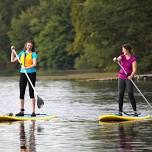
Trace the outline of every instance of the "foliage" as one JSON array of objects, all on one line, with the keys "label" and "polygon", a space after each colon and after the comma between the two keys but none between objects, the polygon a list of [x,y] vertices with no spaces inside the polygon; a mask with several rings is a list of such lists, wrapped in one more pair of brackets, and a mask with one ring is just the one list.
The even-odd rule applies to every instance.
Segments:
[{"label": "foliage", "polygon": [[107,71],[115,70],[118,67],[112,62],[112,58],[119,55],[121,52],[121,45],[125,43],[130,43],[138,59],[138,66],[139,72],[152,72],[152,58],[151,54],[152,50],[152,35],[151,31],[152,23],[151,17],[152,9],[152,1],[148,0],[144,1],[140,0],[129,0],[131,1],[123,0],[63,0],[29,0],[31,1],[23,0],[0,0],[0,50],[1,54],[0,59],[0,69],[11,69],[12,65],[8,63],[10,52],[10,45],[15,45],[17,49],[21,49],[24,45],[25,41],[32,39],[36,42],[37,49],[39,56],[39,67],[44,70],[59,69],[97,69]]},{"label": "foliage", "polygon": [[[76,65],[81,68],[85,68],[88,66],[88,62],[95,68],[108,69],[108,65],[110,68],[112,63],[112,58],[120,53],[121,45],[124,43],[131,43],[134,49],[137,54],[138,58],[144,57],[145,52],[149,53],[152,48],[150,43],[152,40],[150,40],[151,34],[150,30],[151,24],[149,18],[149,14],[152,10],[152,7],[149,7],[152,2],[150,1],[142,1],[139,4],[137,0],[125,1],[119,1],[121,0],[116,1],[96,0],[97,1],[89,0],[81,1],[81,10],[80,7],[80,2],[74,2],[72,12],[74,20],[73,24],[75,25],[76,35],[70,51],[72,53],[80,53],[79,57],[76,61]],[[78,18],[79,21],[77,21],[75,15],[76,15],[75,11],[80,13],[82,19]],[[92,59],[95,61],[93,63],[89,60]],[[79,7],[74,7],[75,5],[79,5]]]},{"label": "foliage", "polygon": [[[37,41],[39,51],[40,59],[41,60],[40,65],[42,68],[51,69],[66,69],[73,68],[74,60],[74,56],[72,55],[68,55],[67,48],[69,43],[72,41],[73,37],[73,27],[71,26],[71,22],[69,14],[69,8],[70,4],[67,0],[63,2],[62,0],[53,0],[50,2],[49,0],[47,1],[41,1],[41,3],[39,9],[39,13],[40,13],[37,19],[38,20],[40,24],[38,25],[37,23],[37,27],[42,26],[43,23],[43,28],[39,28],[38,27],[39,33],[35,38],[36,43]],[[42,15],[45,13],[45,16]]]}]

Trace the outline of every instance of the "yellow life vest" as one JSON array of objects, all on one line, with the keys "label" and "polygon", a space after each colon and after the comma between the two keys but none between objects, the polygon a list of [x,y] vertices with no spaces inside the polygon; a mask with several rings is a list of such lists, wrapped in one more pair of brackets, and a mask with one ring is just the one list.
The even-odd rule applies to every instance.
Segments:
[{"label": "yellow life vest", "polygon": [[29,53],[25,55],[25,53],[23,53],[20,58],[20,60],[23,66],[26,67],[31,66],[33,64],[32,53]]}]

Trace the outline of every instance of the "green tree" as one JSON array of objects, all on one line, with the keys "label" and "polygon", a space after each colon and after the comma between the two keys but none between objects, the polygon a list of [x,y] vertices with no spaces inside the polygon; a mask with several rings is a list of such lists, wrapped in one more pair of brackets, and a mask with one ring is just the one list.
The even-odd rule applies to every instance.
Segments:
[{"label": "green tree", "polygon": [[8,36],[7,33],[8,32],[12,16],[12,6],[14,3],[14,1],[12,1],[12,5],[10,5],[10,1],[8,0],[1,0],[0,3],[0,54],[1,52],[0,61],[0,67],[1,71],[9,68],[8,63],[10,52],[9,54],[10,50],[9,47],[10,47],[9,43],[10,41]]},{"label": "green tree", "polygon": [[13,16],[11,22],[11,28],[8,33],[10,39],[12,44],[16,46],[17,48],[21,49],[24,45],[24,43],[28,40],[33,39],[34,36],[31,29],[31,23],[33,19],[36,15],[36,13],[37,13],[35,9],[38,4],[39,6],[39,0],[29,0],[31,1],[23,0],[16,0],[16,1],[13,7]]},{"label": "green tree", "polygon": [[[38,44],[38,48],[40,57],[40,67],[47,69],[66,69],[73,68],[74,61],[74,57],[73,55],[69,55],[67,51],[67,48],[69,44],[72,40],[74,36],[73,31],[73,29],[71,25],[70,14],[69,15],[70,9],[70,1],[68,0],[64,1],[64,4],[62,0],[46,0],[40,2],[40,7],[38,8],[39,12],[38,18],[33,22],[33,30],[35,33],[39,33],[35,38],[36,43]],[[36,30],[34,27],[37,27]],[[45,12],[45,16],[43,15]],[[39,28],[42,27],[43,25],[43,28]]]},{"label": "green tree", "polygon": [[130,43],[133,47],[133,49],[137,56],[140,72],[145,71],[151,71],[152,64],[151,60],[152,60],[151,52],[152,48],[152,37],[151,30],[152,22],[151,18],[152,6],[152,1],[150,0],[142,1],[144,0],[116,0],[57,0],[29,0],[31,1],[23,0],[0,0],[0,50],[1,54],[0,59],[0,68],[3,69],[11,68],[10,64],[8,64],[10,53],[10,45],[14,44],[18,50],[23,47],[25,41],[29,39],[34,39],[37,45],[40,62],[40,67],[46,70],[49,69],[69,69],[74,67],[77,68],[90,69],[95,68],[110,71],[115,69],[118,66],[112,63],[112,57],[119,55],[121,52],[121,45],[124,43]]},{"label": "green tree", "polygon": [[[30,6],[31,6],[37,2],[39,1],[37,0],[32,0],[27,2],[26,0],[1,0],[0,3],[0,37],[0,54],[1,52],[0,61],[0,68],[6,71],[6,70],[10,70],[12,69],[12,65],[10,64],[8,64],[10,59],[10,46],[12,42],[11,38],[10,40],[10,35],[8,33],[12,30],[11,28],[11,24],[12,20],[15,20],[12,18],[17,18],[17,16],[19,16],[21,12],[22,11]],[[16,36],[18,36],[17,34]],[[21,5],[18,5],[19,4]]]},{"label": "green tree", "polygon": [[[76,33],[74,41],[71,46],[72,47],[68,50],[72,53],[79,53],[79,57],[76,60],[76,68],[86,68],[86,66],[92,68],[100,68],[104,70],[110,69],[112,62],[112,58],[117,55],[121,53],[121,45],[124,43],[131,43],[139,59],[139,62],[142,62],[142,59],[147,58],[147,53],[149,54],[151,50],[151,31],[150,33],[151,23],[149,14],[152,10],[152,6],[151,8],[152,1],[149,0],[145,1],[140,1],[136,0],[126,1],[116,0],[118,1],[112,0],[113,1],[105,0],[95,0],[97,1],[89,0],[82,1],[73,1],[71,10],[73,25],[75,29]],[[146,65],[152,65],[150,63]]]},{"label": "green tree", "polygon": [[12,19],[12,23],[11,26],[12,30],[8,32],[10,38],[13,45],[14,45],[19,49],[23,48],[24,47],[24,43],[28,40],[32,40],[34,36],[30,27],[30,24],[33,18],[35,10],[33,9],[35,8],[31,8],[26,11],[27,12],[22,12],[19,17],[15,18]]}]

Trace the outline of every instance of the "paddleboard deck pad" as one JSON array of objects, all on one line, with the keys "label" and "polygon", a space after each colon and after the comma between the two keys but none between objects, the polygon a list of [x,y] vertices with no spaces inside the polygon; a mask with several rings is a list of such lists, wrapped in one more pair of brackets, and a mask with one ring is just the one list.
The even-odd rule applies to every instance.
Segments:
[{"label": "paddleboard deck pad", "polygon": [[37,121],[35,120],[50,120],[57,117],[58,116],[52,115],[47,115],[45,114],[41,115],[39,114],[35,116],[37,117],[31,117],[31,115],[30,114],[26,114],[23,116],[15,116],[11,115],[13,116],[5,115],[0,115],[0,122],[11,121],[22,121],[33,120]]},{"label": "paddleboard deck pad", "polygon": [[139,117],[133,116],[120,116],[113,114],[106,114],[108,115],[103,115],[99,116],[99,121],[104,122],[112,122],[127,121],[132,121],[145,120],[152,119],[152,116],[149,115],[145,116],[139,116],[141,117],[137,116]]}]

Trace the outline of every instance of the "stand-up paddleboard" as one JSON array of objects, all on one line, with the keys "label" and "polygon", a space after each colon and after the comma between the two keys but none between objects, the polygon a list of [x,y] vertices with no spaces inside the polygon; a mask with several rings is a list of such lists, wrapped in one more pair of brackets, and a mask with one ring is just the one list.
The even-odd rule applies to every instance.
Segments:
[{"label": "stand-up paddleboard", "polygon": [[103,115],[99,116],[99,121],[104,122],[110,122],[125,121],[131,121],[146,120],[151,119],[152,121],[152,116],[149,115],[145,116],[137,116],[139,117],[133,116],[120,116],[113,114],[106,114],[108,115]]},{"label": "stand-up paddleboard", "polygon": [[30,114],[26,114],[23,116],[15,116],[11,115],[13,116],[7,115],[0,115],[0,122],[11,121],[22,121],[33,120],[37,121],[38,120],[50,120],[57,117],[56,115],[51,115],[41,114],[37,114],[36,117],[31,117],[31,115]]}]

